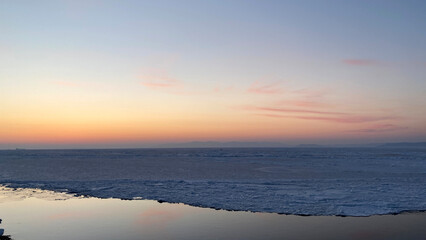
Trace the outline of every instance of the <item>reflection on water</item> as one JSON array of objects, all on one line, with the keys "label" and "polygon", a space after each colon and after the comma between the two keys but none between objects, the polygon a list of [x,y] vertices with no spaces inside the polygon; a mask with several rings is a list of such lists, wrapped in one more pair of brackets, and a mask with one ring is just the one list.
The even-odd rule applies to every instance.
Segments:
[{"label": "reflection on water", "polygon": [[143,200],[126,201],[115,199],[78,198],[70,195],[31,189],[22,189],[14,190],[2,187],[0,191],[0,217],[4,220],[1,227],[5,229],[5,234],[10,235],[16,240],[61,239],[65,240],[86,239],[98,239],[109,240],[124,239],[128,240],[145,239],[248,239],[363,239],[423,239],[426,234],[426,213],[403,214],[394,216],[352,217],[307,217],[260,213],[236,212],[221,211],[193,207],[180,204],[159,203],[155,201]]}]

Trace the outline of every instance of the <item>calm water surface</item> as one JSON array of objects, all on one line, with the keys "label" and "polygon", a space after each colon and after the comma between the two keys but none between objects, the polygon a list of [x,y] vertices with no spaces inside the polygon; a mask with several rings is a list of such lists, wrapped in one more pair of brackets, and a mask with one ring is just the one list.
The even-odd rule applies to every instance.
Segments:
[{"label": "calm water surface", "polygon": [[160,203],[148,200],[134,200],[130,201],[114,199],[82,198],[54,192],[34,189],[19,189],[14,191],[9,188],[0,187],[0,216],[3,220],[2,229],[15,240],[62,239],[62,240],[91,239],[115,240],[120,239],[134,240],[139,239],[269,239],[408,239],[425,239],[426,233],[426,213],[419,213],[365,217],[306,217],[265,213],[233,212],[200,208],[179,204]]}]

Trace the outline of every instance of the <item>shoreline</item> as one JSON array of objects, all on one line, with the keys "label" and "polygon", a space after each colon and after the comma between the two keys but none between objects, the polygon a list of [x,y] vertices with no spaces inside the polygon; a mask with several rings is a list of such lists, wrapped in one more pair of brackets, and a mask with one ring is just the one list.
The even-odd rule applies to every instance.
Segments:
[{"label": "shoreline", "polygon": [[330,217],[353,218],[365,218],[377,216],[395,216],[405,214],[418,214],[426,213],[426,209],[424,210],[405,210],[397,212],[385,213],[381,214],[363,215],[319,215],[299,214],[285,213],[275,212],[255,211],[235,209],[226,209],[207,206],[201,205],[195,205],[189,204],[182,202],[164,201],[164,200],[142,198],[127,199],[129,198],[113,198],[115,197],[108,198],[96,197],[98,196],[85,195],[73,192],[61,191],[48,189],[36,188],[11,187],[6,184],[0,183],[0,191],[6,188],[12,191],[20,190],[37,191],[48,192],[54,194],[65,194],[70,198],[64,199],[56,199],[53,201],[59,201],[71,199],[87,198],[92,199],[106,200],[110,199],[126,201],[138,201],[142,200],[155,201],[161,204],[163,203],[170,204],[184,205],[185,206],[203,209],[208,209],[220,211],[233,212],[252,213],[273,214],[285,216],[311,217]]},{"label": "shoreline", "polygon": [[205,239],[239,239],[244,240],[271,239],[318,239],[322,240],[343,239],[357,239],[376,240],[403,239],[422,240],[426,233],[426,213],[414,212],[391,215],[378,215],[366,217],[312,216],[287,215],[274,213],[248,212],[219,210],[191,206],[179,203],[162,203],[152,200],[128,200],[95,198],[87,196],[82,197],[40,189],[13,189],[0,187],[0,212],[6,234],[17,240],[34,240],[57,239],[67,240],[80,239],[100,239],[109,240],[124,239],[128,240],[149,239],[153,240],[182,239],[194,240]]}]

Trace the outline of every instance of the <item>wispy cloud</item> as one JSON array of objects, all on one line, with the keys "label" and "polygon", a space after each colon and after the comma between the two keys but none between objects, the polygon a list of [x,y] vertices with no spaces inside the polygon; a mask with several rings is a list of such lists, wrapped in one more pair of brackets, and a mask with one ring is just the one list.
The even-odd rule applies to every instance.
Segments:
[{"label": "wispy cloud", "polygon": [[[400,118],[392,115],[381,116],[383,115],[369,115],[355,114],[346,112],[334,111],[319,110],[314,108],[295,108],[297,107],[289,108],[285,108],[273,106],[254,106],[244,106],[239,108],[248,111],[250,111],[254,114],[260,116],[276,118],[281,118],[296,119],[318,121],[324,121],[337,123],[356,124],[363,123],[376,122],[388,120],[396,120]],[[388,128],[390,129],[391,125],[380,125],[379,127],[383,129]],[[366,128],[365,131],[369,131]]]},{"label": "wispy cloud", "polygon": [[342,62],[343,63],[347,65],[358,66],[366,66],[377,65],[378,63],[377,61],[369,59],[343,59]]},{"label": "wispy cloud", "polygon": [[388,132],[400,130],[407,129],[406,127],[403,127],[392,124],[378,124],[367,128],[352,130],[350,132],[369,133],[373,133]]},{"label": "wispy cloud", "polygon": [[301,108],[299,107],[306,108],[318,108],[329,107],[330,105],[325,103],[321,101],[317,101],[306,99],[307,100],[301,99],[299,100],[285,100],[279,101],[279,105],[284,106],[291,106]]},{"label": "wispy cloud", "polygon": [[257,82],[252,83],[248,89],[247,88],[247,92],[257,94],[280,94],[284,92],[284,91],[280,83],[264,83],[259,81],[255,81]]},{"label": "wispy cloud", "polygon": [[[327,104],[327,97],[334,93],[328,88],[303,88],[299,89],[286,89],[286,94],[280,97],[282,100],[276,101],[268,104],[240,106],[239,109],[249,111],[253,114],[259,116],[275,118],[282,118],[306,120],[330,122],[334,123],[353,124],[371,123],[389,120],[395,120],[399,118],[393,114],[387,114],[381,113],[371,114],[353,113],[346,111],[337,110],[334,104]],[[264,85],[259,82],[256,82],[248,89],[252,92],[274,94],[284,91],[278,83]],[[346,60],[348,64],[372,64],[374,61],[355,59]],[[379,127],[384,130],[391,130],[390,126],[386,126],[388,129],[383,126]],[[364,131],[372,131],[369,129],[364,129]]]},{"label": "wispy cloud", "polygon": [[[304,120],[310,120],[323,121],[339,123],[364,123],[381,121],[386,120],[394,120],[398,118],[391,116],[382,117],[366,116],[356,116],[356,115],[337,117],[318,116],[292,115],[282,115],[278,114],[262,113],[255,113],[255,115],[260,116],[275,118],[299,119]],[[366,132],[370,129],[365,129]]]},{"label": "wispy cloud", "polygon": [[264,112],[285,113],[301,113],[310,114],[329,115],[346,115],[346,113],[330,111],[325,111],[315,110],[305,109],[287,108],[267,107],[250,106],[246,106],[242,109],[248,110]]},{"label": "wispy cloud", "polygon": [[152,69],[150,70],[145,72],[138,77],[143,81],[139,83],[145,87],[152,89],[160,89],[175,88],[180,87],[184,84],[179,80],[170,76],[169,76],[168,72],[164,70]]},{"label": "wispy cloud", "polygon": [[169,78],[152,78],[149,80],[141,82],[142,85],[148,88],[166,88],[175,87],[181,84],[180,83],[178,80]]},{"label": "wispy cloud", "polygon": [[300,119],[309,120],[316,120],[333,122],[342,123],[360,123],[373,122],[387,120],[394,120],[395,118],[396,117],[388,116],[383,117],[379,116],[364,116],[350,115],[352,116],[337,117],[333,117],[313,116],[297,116],[296,118]]}]

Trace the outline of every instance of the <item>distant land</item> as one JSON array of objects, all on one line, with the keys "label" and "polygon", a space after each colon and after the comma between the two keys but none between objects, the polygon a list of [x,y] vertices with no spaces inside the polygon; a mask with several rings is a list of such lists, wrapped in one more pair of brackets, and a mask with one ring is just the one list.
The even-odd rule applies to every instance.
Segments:
[{"label": "distant land", "polygon": [[306,148],[316,148],[327,147],[326,145],[312,144],[300,144],[295,147]]},{"label": "distant land", "polygon": [[93,144],[81,145],[50,145],[48,146],[38,145],[4,146],[0,145],[0,150],[9,150],[54,149],[114,149],[121,148],[119,149],[138,148],[426,148],[426,142],[403,142],[379,143],[351,144],[316,144],[312,143],[302,144],[292,144],[280,142],[264,141],[256,141],[252,142],[246,141],[192,141],[190,142],[184,142],[176,143],[176,142],[157,144],[140,144],[134,143],[130,145],[121,145],[117,146],[111,145]]},{"label": "distant land", "polygon": [[232,141],[228,142],[214,141],[191,141],[193,142],[175,143],[171,143],[159,145],[154,147],[163,148],[245,148],[256,147],[260,148],[264,147],[267,148],[269,147],[274,148],[278,147],[305,148],[325,148],[329,147],[346,148],[373,148],[377,147],[386,148],[426,148],[426,142],[407,142],[385,143],[378,143],[356,144],[299,144],[297,145],[293,144],[289,144],[278,142],[252,142]]},{"label": "distant land", "polygon": [[213,141],[191,141],[193,142],[175,143],[171,143],[158,145],[157,147],[166,148],[239,148],[260,147],[258,148],[265,147],[293,147],[290,145],[278,142],[253,142],[231,141],[227,142]]},{"label": "distant land", "polygon": [[379,146],[379,147],[392,148],[426,148],[426,142],[399,142],[397,143],[386,143]]}]

